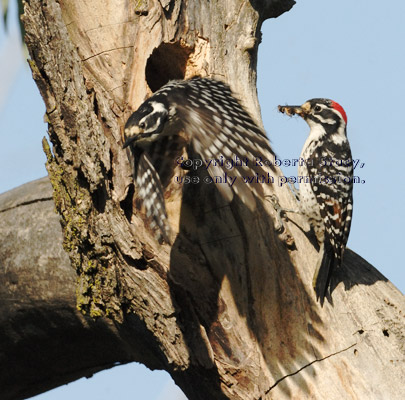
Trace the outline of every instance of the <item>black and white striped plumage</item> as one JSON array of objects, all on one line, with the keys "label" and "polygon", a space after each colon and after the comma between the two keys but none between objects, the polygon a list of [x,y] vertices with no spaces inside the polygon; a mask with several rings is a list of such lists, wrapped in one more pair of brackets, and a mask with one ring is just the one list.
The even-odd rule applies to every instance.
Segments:
[{"label": "black and white striped plumage", "polygon": [[[232,185],[228,182],[216,183],[217,188],[227,201],[231,201],[235,193],[250,210],[254,210],[256,205],[255,196],[263,197],[263,183],[247,184],[244,180],[244,176],[267,175],[268,171],[264,164],[256,163],[256,158],[269,161],[273,156],[268,139],[263,131],[259,128],[233,95],[227,85],[217,80],[206,78],[194,78],[189,80],[169,82],[157,91],[140,106],[136,112],[131,115],[125,126],[125,140],[124,147],[130,146],[135,160],[134,174],[139,196],[153,225],[158,226],[165,241],[169,242],[169,230],[163,194],[164,190],[161,181],[163,168],[156,168],[156,160],[160,163],[166,161],[167,165],[175,166],[175,158],[166,151],[171,143],[181,137],[186,144],[191,146],[193,152],[199,155],[205,164],[211,177],[226,175],[235,181]],[[208,161],[220,160],[221,156],[225,159],[249,160],[245,165],[229,168],[217,162]]]},{"label": "black and white striped plumage", "polygon": [[321,249],[321,256],[314,277],[314,286],[316,293],[322,304],[329,287],[331,277],[333,270],[340,267],[350,230],[353,204],[352,196],[353,182],[353,165],[351,151],[346,132],[347,119],[345,111],[338,103],[327,99],[312,99],[300,106],[279,106],[279,110],[289,115],[299,114],[310,125],[310,132],[302,150],[301,157],[304,162],[299,166],[298,175],[300,182],[300,208],[310,223],[314,230]]}]

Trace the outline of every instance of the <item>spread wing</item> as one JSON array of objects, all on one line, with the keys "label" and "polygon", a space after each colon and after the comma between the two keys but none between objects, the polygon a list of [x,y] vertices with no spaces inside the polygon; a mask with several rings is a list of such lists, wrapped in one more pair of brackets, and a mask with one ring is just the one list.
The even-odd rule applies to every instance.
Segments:
[{"label": "spread wing", "polygon": [[264,194],[263,185],[271,183],[270,170],[268,166],[274,161],[274,154],[271,149],[269,141],[263,131],[254,123],[252,119],[232,94],[228,86],[218,81],[198,79],[190,81],[186,89],[187,101],[177,100],[177,108],[178,116],[181,121],[195,151],[200,155],[207,166],[210,175],[223,197],[229,201],[233,198],[234,193],[253,211],[256,205],[254,195],[262,198]]}]

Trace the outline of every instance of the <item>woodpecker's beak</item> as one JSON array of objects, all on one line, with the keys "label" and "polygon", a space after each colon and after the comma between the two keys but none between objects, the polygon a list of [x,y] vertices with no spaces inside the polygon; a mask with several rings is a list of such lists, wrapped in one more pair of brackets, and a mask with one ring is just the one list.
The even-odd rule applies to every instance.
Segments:
[{"label": "woodpecker's beak", "polygon": [[306,102],[301,106],[287,106],[289,105],[283,106],[278,105],[278,110],[282,113],[284,113],[289,116],[298,115],[305,119],[311,109],[310,103]]},{"label": "woodpecker's beak", "polygon": [[125,128],[124,132],[124,136],[125,140],[123,147],[124,148],[128,147],[131,143],[138,139],[140,134],[142,133],[142,130],[137,126],[132,126],[128,128]]},{"label": "woodpecker's beak", "polygon": [[123,143],[123,147],[124,149],[130,145],[135,139],[135,137],[130,137],[126,139],[124,145]]}]

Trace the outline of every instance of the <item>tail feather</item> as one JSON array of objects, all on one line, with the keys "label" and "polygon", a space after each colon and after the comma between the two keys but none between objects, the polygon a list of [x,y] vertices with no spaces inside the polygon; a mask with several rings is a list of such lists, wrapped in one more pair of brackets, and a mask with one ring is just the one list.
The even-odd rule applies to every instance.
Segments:
[{"label": "tail feather", "polygon": [[314,275],[313,282],[313,286],[316,293],[317,300],[321,301],[320,302],[321,306],[323,306],[324,300],[327,294],[329,288],[332,275],[334,269],[335,259],[335,255],[333,249],[324,249],[323,256],[319,263]]}]

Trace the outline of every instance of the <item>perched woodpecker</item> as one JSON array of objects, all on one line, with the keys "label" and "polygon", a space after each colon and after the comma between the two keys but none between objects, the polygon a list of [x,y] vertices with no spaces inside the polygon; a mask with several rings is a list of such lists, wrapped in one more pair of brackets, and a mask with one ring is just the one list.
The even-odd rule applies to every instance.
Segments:
[{"label": "perched woodpecker", "polygon": [[[167,173],[167,169],[173,169],[176,164],[176,159],[170,150],[174,143],[182,142],[191,148],[192,152],[199,155],[221,194],[227,201],[231,201],[235,193],[250,210],[254,210],[256,205],[255,195],[264,198],[263,183],[248,184],[244,178],[267,175],[268,171],[267,165],[254,162],[258,159],[265,161],[273,158],[273,153],[264,131],[257,126],[232,93],[229,87],[221,81],[207,78],[194,78],[189,80],[172,81],[162,87],[150,97],[129,117],[124,130],[124,148],[128,146],[131,150],[134,163],[134,176],[137,193],[143,204],[152,229],[160,231],[160,237],[170,244],[170,231],[167,219],[164,197],[164,188],[161,181],[162,173]],[[223,160],[237,160],[248,161],[232,168]]]},{"label": "perched woodpecker", "polygon": [[323,306],[324,298],[327,295],[333,271],[341,266],[343,256],[350,231],[353,203],[352,195],[353,183],[353,165],[351,151],[346,132],[347,118],[345,111],[339,104],[331,100],[318,98],[307,101],[301,106],[279,106],[279,111],[291,116],[296,114],[302,117],[309,125],[310,131],[301,153],[301,162],[298,171],[300,186],[300,206],[302,213],[306,216],[316,235],[320,248],[320,256],[313,279],[313,284],[317,297]]}]

